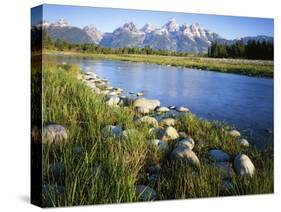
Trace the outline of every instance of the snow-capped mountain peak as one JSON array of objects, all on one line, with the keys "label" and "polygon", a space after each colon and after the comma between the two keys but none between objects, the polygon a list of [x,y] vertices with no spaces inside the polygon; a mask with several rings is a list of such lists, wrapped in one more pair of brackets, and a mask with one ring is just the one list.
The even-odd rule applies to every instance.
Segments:
[{"label": "snow-capped mountain peak", "polygon": [[57,22],[52,23],[50,26],[55,27],[68,27],[68,23],[66,22],[64,18],[60,18]]},{"label": "snow-capped mountain peak", "polygon": [[168,32],[177,32],[179,30],[179,26],[174,18],[170,19],[163,27],[164,28],[166,28]]},{"label": "snow-capped mountain peak", "polygon": [[154,31],[155,31],[155,27],[150,23],[146,23],[141,29],[141,31],[142,31],[146,33],[150,33]]}]

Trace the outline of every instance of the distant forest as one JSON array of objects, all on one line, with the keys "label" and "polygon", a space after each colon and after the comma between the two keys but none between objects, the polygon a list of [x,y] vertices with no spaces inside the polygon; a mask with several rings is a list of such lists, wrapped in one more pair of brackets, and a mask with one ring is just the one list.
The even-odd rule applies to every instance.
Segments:
[{"label": "distant forest", "polygon": [[261,42],[253,40],[249,40],[247,44],[243,44],[242,42],[237,42],[234,44],[230,45],[224,44],[212,43],[212,44],[208,51],[208,55],[209,57],[218,58],[233,58],[252,59],[269,60],[273,60],[274,54],[274,47],[272,42],[268,42],[264,41]]},{"label": "distant forest", "polygon": [[208,54],[198,54],[183,52],[177,52],[165,50],[155,50],[148,46],[144,48],[131,47],[115,48],[105,48],[100,46],[96,44],[75,44],[71,43],[58,39],[53,41],[48,34],[47,31],[43,30],[42,35],[38,37],[33,41],[32,45],[33,49],[40,49],[41,45],[41,40],[44,49],[52,49],[62,51],[70,51],[97,54],[130,54],[151,55],[174,56],[178,56],[182,57],[187,56],[201,56],[215,58],[229,58],[250,59],[273,60],[274,54],[274,47],[272,42],[268,42],[264,41],[262,42],[250,40],[246,45],[239,41],[231,45],[227,44],[219,44],[215,42],[211,44],[208,50]]}]

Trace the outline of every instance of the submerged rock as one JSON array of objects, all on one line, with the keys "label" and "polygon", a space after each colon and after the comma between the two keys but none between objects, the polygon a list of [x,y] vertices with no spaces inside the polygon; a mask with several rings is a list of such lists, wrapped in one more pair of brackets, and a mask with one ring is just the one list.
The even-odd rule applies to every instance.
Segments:
[{"label": "submerged rock", "polygon": [[211,149],[213,150],[209,150],[208,155],[211,160],[218,162],[225,162],[229,160],[230,158],[230,156],[228,154],[221,150],[217,149]]},{"label": "submerged rock", "polygon": [[196,167],[198,167],[200,166],[200,162],[197,156],[191,149],[180,146],[178,146],[173,150],[171,154],[171,158],[174,160],[176,160],[192,165]]},{"label": "submerged rock", "polygon": [[67,141],[68,135],[67,137],[67,132],[64,126],[56,124],[51,124],[44,126],[43,129],[42,143],[57,144],[64,143]]},{"label": "submerged rock", "polygon": [[255,167],[254,165],[248,156],[244,154],[240,154],[236,156],[234,160],[234,168],[237,174],[241,176],[248,176],[252,177],[255,173]]},{"label": "submerged rock", "polygon": [[137,185],[136,188],[136,192],[139,200],[142,201],[146,201],[155,200],[157,198],[157,194],[156,191],[148,186],[142,185]]},{"label": "submerged rock", "polygon": [[166,141],[169,140],[174,140],[180,137],[179,136],[179,135],[176,129],[170,126],[168,127],[164,130],[164,131],[162,135],[162,140]]},{"label": "submerged rock", "polygon": [[154,110],[155,108],[160,106],[160,101],[155,99],[138,98],[137,98],[133,103],[133,106],[136,107],[141,107],[148,108],[150,110]]}]

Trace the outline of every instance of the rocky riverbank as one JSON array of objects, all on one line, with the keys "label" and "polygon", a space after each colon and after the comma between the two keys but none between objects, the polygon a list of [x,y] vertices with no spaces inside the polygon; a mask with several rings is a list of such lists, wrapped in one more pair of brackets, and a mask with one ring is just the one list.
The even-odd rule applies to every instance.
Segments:
[{"label": "rocky riverbank", "polygon": [[[134,114],[133,122],[139,127],[146,126],[148,130],[149,139],[147,139],[147,145],[164,155],[163,159],[197,170],[206,165],[222,176],[222,189],[229,193],[234,193],[234,186],[232,180],[234,176],[245,177],[250,179],[256,175],[258,171],[249,156],[240,151],[232,152],[228,152],[217,145],[212,146],[206,145],[207,140],[201,140],[199,135],[206,132],[192,132],[183,131],[181,126],[187,124],[181,122],[181,117],[191,113],[188,108],[181,106],[177,107],[173,106],[162,106],[159,100],[145,98],[145,94],[138,92],[134,93],[126,91],[120,88],[110,86],[107,80],[101,78],[92,72],[86,72],[77,74],[77,79],[82,82],[91,89],[94,94],[102,96],[107,106],[112,109],[125,108],[131,109]],[[109,125],[103,126],[100,132],[100,140],[109,140],[113,141],[128,140],[133,136],[138,137],[139,129],[129,128],[124,127],[121,123],[116,123]],[[43,143],[54,145],[68,143],[70,139],[67,132],[67,127],[57,124],[46,124],[43,130]],[[148,176],[150,181],[155,183],[168,172],[159,162],[152,160],[146,168],[145,172]],[[135,190],[139,200],[152,200],[159,199],[156,189],[148,183],[146,184],[137,184]],[[240,149],[247,149],[251,147],[249,143],[236,129],[227,129],[221,128],[221,133],[228,138],[236,142]],[[65,169],[63,164],[50,164],[52,174],[60,176]],[[93,167],[93,174],[106,172],[102,168]],[[49,192],[53,189],[53,185],[44,185],[43,192]],[[83,151],[80,146],[76,146],[75,151],[78,155]],[[207,147],[207,154],[203,154],[199,150]],[[66,190],[60,185],[58,192],[62,193]],[[190,135],[197,134],[196,139]],[[36,132],[32,133],[35,137]]]}]

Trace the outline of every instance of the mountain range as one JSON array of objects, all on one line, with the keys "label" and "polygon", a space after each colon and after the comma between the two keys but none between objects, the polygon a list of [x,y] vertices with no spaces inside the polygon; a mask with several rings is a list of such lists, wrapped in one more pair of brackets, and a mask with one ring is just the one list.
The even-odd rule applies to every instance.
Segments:
[{"label": "mountain range", "polygon": [[142,28],[138,29],[133,22],[126,23],[122,26],[119,27],[109,34],[109,32],[103,33],[97,29],[94,25],[86,26],[82,28],[71,26],[63,19],[61,19],[56,22],[52,22],[44,21],[33,27],[33,29],[46,29],[52,40],[60,39],[72,43],[82,44],[85,43],[94,43],[104,47],[118,48],[119,47],[138,47],[140,48],[148,46],[155,49],[167,50],[181,52],[206,53],[212,42],[231,44],[240,41],[246,44],[249,40],[264,41],[269,41],[273,42],[273,37],[261,35],[250,37],[244,37],[232,40],[226,39],[215,33],[201,27],[198,23],[189,24],[178,25],[175,19],[171,19],[161,27],[155,27],[149,23],[145,24]]}]

